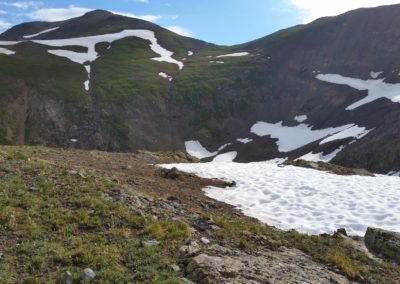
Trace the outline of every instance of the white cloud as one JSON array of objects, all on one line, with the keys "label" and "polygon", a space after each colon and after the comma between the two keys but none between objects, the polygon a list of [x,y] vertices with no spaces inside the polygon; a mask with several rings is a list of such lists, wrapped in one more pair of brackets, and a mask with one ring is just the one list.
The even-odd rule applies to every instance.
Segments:
[{"label": "white cloud", "polygon": [[90,11],[92,11],[92,9],[85,8],[76,6],[70,6],[67,8],[52,8],[40,9],[33,12],[28,15],[31,19],[35,20],[54,21],[59,21],[66,20],[72,18],[81,16],[86,13]]},{"label": "white cloud", "polygon": [[335,16],[348,11],[359,8],[364,7],[373,7],[377,6],[395,4],[399,4],[400,2],[399,0],[343,0],[327,1],[305,0],[289,0],[289,4],[296,6],[301,12],[301,18],[304,23],[310,22],[318,18],[326,16]]},{"label": "white cloud", "polygon": [[12,24],[1,19],[0,20],[0,30],[3,30],[8,28],[12,26]]},{"label": "white cloud", "polygon": [[184,36],[188,37],[192,37],[193,35],[193,33],[189,30],[186,28],[179,26],[167,26],[165,28],[178,34]]},{"label": "white cloud", "polygon": [[137,2],[144,3],[149,3],[149,0],[136,0]]},{"label": "white cloud", "polygon": [[8,12],[4,10],[0,10],[0,14],[8,14]]},{"label": "white cloud", "polygon": [[18,1],[14,2],[0,1],[0,4],[4,5],[9,6],[20,9],[37,8],[43,5],[43,2],[37,1]]}]

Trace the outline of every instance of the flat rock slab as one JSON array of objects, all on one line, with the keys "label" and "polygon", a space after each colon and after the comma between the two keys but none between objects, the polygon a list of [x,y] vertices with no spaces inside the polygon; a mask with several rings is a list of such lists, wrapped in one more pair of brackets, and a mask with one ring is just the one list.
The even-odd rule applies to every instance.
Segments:
[{"label": "flat rock slab", "polygon": [[343,284],[351,283],[348,279],[343,276],[333,272],[323,265],[316,263],[303,253],[295,249],[288,249],[284,249],[279,251],[262,252],[259,256],[249,255],[245,253],[237,251],[231,251],[230,255],[223,255],[213,256],[201,254],[193,258],[186,269],[187,277],[197,283],[203,284],[220,283],[251,284],[262,283],[291,283],[326,284],[330,283]]}]

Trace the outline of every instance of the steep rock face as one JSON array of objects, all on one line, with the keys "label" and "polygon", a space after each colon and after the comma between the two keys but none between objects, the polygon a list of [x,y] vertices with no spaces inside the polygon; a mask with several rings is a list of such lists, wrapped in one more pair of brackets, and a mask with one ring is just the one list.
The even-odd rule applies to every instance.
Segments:
[{"label": "steep rock face", "polygon": [[[331,154],[331,162],[350,167],[365,168],[383,173],[400,170],[400,147],[398,142],[400,105],[382,97],[353,109],[345,109],[368,95],[368,91],[361,91],[345,85],[327,82],[317,75],[335,74],[367,81],[382,79],[391,84],[400,84],[400,68],[397,61],[400,50],[398,29],[400,5],[353,11],[333,18],[322,18],[308,25],[297,26],[243,45],[223,47],[180,36],[145,21],[118,16],[106,11],[94,11],[75,19],[53,23],[40,22],[21,24],[0,35],[0,47],[16,52],[13,56],[0,54],[0,142],[15,144],[39,144],[124,151],[142,149],[153,150],[182,149],[186,140],[199,140],[211,153],[230,142],[220,153],[237,151],[236,161],[247,162],[281,157],[298,158],[310,152],[324,156]],[[4,41],[24,41],[27,36],[49,30],[30,39],[37,40],[64,39],[117,33],[127,29],[152,31],[161,47],[173,53],[172,58],[184,64],[183,70],[174,64],[149,60],[158,56],[151,48],[148,40],[137,37],[127,37],[111,43],[100,42],[96,45],[97,59],[91,63],[90,81],[83,65],[49,53],[61,48],[28,42],[8,46]],[[250,132],[251,127],[258,121],[292,127],[303,125],[315,130],[354,124],[366,130],[365,136],[349,137],[320,144],[321,138],[286,152],[279,150],[279,142],[268,135],[262,137]],[[63,46],[63,51],[88,52],[85,46]],[[306,120],[299,122],[293,118],[304,115]],[[248,143],[238,142],[237,138],[248,138]],[[293,133],[292,139],[301,139],[300,134]],[[220,56],[239,53],[243,56]],[[84,83],[89,81],[89,89],[85,90]]]}]

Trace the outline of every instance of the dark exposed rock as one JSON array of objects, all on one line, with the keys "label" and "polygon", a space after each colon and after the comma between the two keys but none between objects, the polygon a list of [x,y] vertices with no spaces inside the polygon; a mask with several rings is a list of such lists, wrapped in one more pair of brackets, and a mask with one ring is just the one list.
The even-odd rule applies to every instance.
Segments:
[{"label": "dark exposed rock", "polygon": [[322,162],[313,162],[299,159],[297,160],[289,160],[283,163],[283,165],[290,165],[300,167],[308,168],[317,170],[326,171],[339,175],[351,175],[370,176],[374,176],[374,174],[364,169],[358,169],[348,168],[328,163]]},{"label": "dark exposed rock", "polygon": [[365,243],[368,249],[372,252],[376,254],[395,261],[400,262],[400,233],[393,232],[375,228],[368,228],[365,237]]},{"label": "dark exposed rock", "polygon": [[347,233],[346,229],[342,228],[339,228],[334,234],[335,237],[337,237],[341,235],[344,236],[348,236]]},{"label": "dark exposed rock", "polygon": [[178,169],[175,167],[171,168],[173,169],[162,169],[161,172],[163,177],[167,179],[174,179],[172,180],[178,179],[180,175]]},{"label": "dark exposed rock", "polygon": [[224,181],[223,186],[224,187],[235,187],[236,186],[236,182],[234,181]]}]

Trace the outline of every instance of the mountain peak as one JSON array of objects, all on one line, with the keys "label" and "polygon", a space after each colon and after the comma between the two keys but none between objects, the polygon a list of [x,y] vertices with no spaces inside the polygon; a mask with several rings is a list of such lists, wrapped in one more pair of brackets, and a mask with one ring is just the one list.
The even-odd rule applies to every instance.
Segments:
[{"label": "mountain peak", "polygon": [[87,16],[94,17],[104,17],[114,15],[112,12],[105,10],[99,9],[94,10],[90,11],[83,15],[83,17],[89,17]]}]

